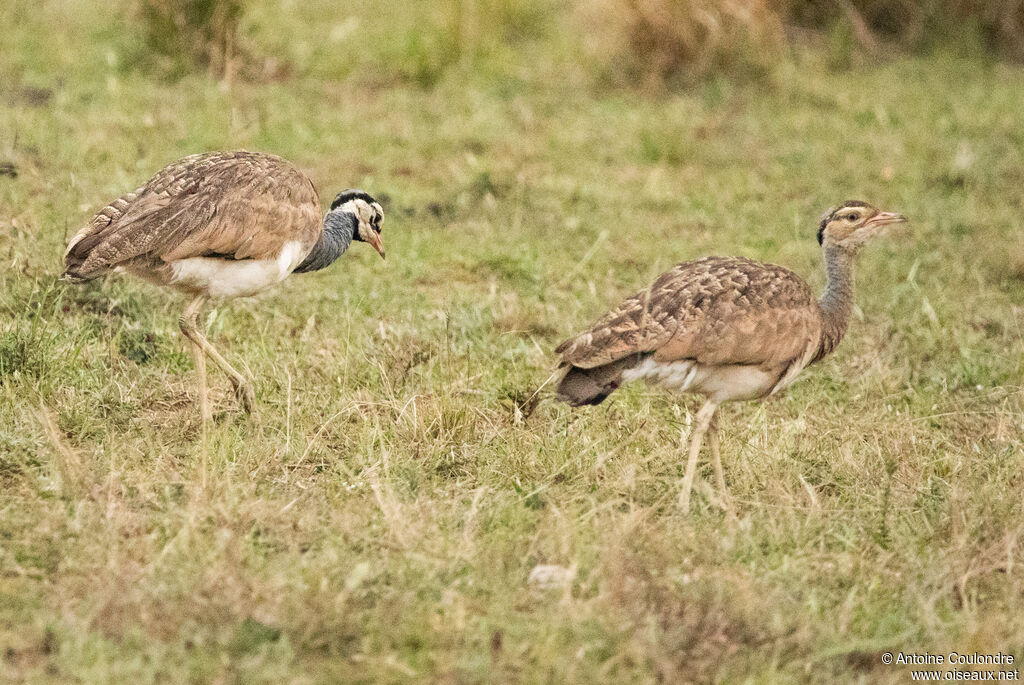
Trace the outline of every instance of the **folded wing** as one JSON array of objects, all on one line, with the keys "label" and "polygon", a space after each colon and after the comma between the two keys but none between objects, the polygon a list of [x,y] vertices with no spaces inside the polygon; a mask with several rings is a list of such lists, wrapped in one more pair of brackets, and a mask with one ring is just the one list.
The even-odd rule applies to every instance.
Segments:
[{"label": "folded wing", "polygon": [[321,230],[319,200],[311,181],[295,166],[277,156],[246,152],[216,152],[189,156],[161,170],[141,188],[118,199],[99,212],[71,241],[64,256],[68,275],[79,278],[92,278],[123,263],[142,258],[167,262],[194,257],[215,255],[235,259],[273,259],[287,243],[296,240],[311,248]]},{"label": "folded wing", "polygon": [[[570,383],[589,385],[582,378],[592,379],[606,394],[617,387],[622,370],[648,356],[659,362],[692,360],[702,365],[747,365],[783,370],[808,354],[808,346],[818,339],[820,319],[814,294],[803,280],[788,269],[743,258],[710,257],[680,264],[658,277],[651,287],[631,297],[583,333],[562,343],[556,350],[562,357],[562,363],[581,371],[565,377]],[[585,404],[590,398],[575,398]]]}]

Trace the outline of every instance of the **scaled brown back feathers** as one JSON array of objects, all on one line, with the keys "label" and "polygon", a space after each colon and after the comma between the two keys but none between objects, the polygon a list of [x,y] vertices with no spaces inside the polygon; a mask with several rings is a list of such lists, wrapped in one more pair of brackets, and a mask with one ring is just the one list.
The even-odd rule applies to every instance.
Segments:
[{"label": "scaled brown back feathers", "polygon": [[627,299],[587,331],[562,343],[556,350],[562,357],[563,364],[590,369],[636,355],[652,354],[657,361],[694,360],[703,364],[746,364],[764,366],[785,365],[804,354],[809,335],[817,337],[821,324],[816,300],[809,286],[797,275],[785,268],[744,258],[708,257],[680,264],[658,277],[651,287]]},{"label": "scaled brown back feathers", "polygon": [[318,196],[309,178],[291,163],[271,154],[238,151],[195,154],[165,167],[140,188],[119,198],[99,212],[70,242],[65,255],[66,275],[80,279],[90,279],[122,264],[141,259],[166,263],[192,257],[215,255],[237,259],[274,259],[288,242],[298,241],[307,249],[314,244],[322,229]]}]

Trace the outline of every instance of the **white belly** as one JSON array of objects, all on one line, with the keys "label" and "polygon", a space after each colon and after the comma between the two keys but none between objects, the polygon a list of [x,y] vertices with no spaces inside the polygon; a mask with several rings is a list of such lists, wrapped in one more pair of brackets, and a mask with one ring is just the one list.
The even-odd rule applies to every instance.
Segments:
[{"label": "white belly", "polygon": [[[755,399],[773,392],[779,380],[779,374],[766,371],[759,367],[748,365],[724,365],[718,366],[702,365],[690,360],[674,362],[659,362],[649,357],[633,368],[623,372],[623,381],[643,380],[679,392],[691,392],[701,394],[718,401]],[[790,382],[795,378],[795,374],[786,374]]]},{"label": "white belly", "polygon": [[175,261],[170,264],[172,272],[171,285],[190,291],[200,292],[213,297],[232,297],[252,295],[281,281],[295,269],[305,256],[301,243],[293,241],[286,244],[276,259],[252,260],[240,260],[212,257],[197,257]]}]

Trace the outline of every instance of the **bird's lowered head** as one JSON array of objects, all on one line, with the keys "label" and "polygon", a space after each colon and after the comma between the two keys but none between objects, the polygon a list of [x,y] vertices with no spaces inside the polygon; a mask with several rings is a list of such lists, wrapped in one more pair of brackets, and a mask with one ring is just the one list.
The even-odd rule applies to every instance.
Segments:
[{"label": "bird's lowered head", "polygon": [[855,252],[868,241],[886,230],[887,226],[906,222],[907,218],[901,214],[881,211],[866,202],[851,200],[831,209],[822,218],[817,235],[818,241],[824,248],[837,247],[844,250]]},{"label": "bird's lowered head", "polygon": [[356,228],[352,239],[369,243],[384,259],[385,253],[381,236],[381,227],[384,215],[382,207],[374,198],[364,191],[356,189],[347,189],[338,194],[332,203],[325,221],[329,220],[330,215],[337,213],[352,214],[356,220]]}]

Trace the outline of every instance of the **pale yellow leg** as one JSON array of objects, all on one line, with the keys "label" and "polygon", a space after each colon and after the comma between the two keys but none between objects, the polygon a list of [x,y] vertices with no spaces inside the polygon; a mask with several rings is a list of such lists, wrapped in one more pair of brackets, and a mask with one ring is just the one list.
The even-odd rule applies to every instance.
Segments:
[{"label": "pale yellow leg", "polygon": [[728,491],[727,491],[721,462],[719,436],[718,435],[718,420],[716,414],[712,419],[708,432],[708,437],[719,495],[723,506],[728,512],[731,508]]},{"label": "pale yellow leg", "polygon": [[192,350],[198,382],[200,408],[202,420],[204,424],[213,417],[209,402],[207,386],[206,359],[201,347],[190,340],[190,346]]},{"label": "pale yellow leg", "polygon": [[697,413],[690,441],[688,462],[679,499],[679,505],[684,513],[688,513],[691,492],[696,472],[697,458],[705,435],[711,423],[718,405],[719,404],[709,398]]},{"label": "pale yellow leg", "polygon": [[[235,391],[236,396],[242,404],[246,412],[252,414],[255,404],[255,395],[252,381],[229,364],[204,335],[199,324],[199,316],[201,309],[207,298],[203,296],[197,296],[187,307],[179,320],[179,324],[183,334],[221,369],[230,379]],[[197,362],[197,372],[200,367]],[[203,365],[205,370],[205,361]]]}]

